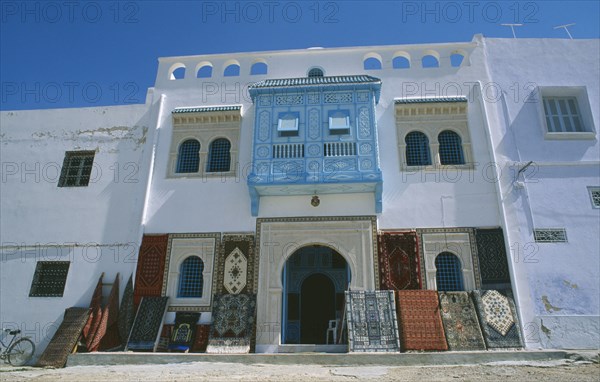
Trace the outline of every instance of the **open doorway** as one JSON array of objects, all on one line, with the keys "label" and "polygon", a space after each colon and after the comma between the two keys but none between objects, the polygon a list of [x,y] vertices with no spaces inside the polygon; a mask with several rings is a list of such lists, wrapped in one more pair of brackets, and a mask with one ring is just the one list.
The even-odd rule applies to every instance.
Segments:
[{"label": "open doorway", "polygon": [[310,245],[299,249],[288,259],[284,267],[283,275],[283,307],[282,344],[334,344],[334,336],[328,329],[332,320],[341,323],[344,307],[344,292],[348,287],[350,280],[350,272],[346,260],[334,250],[326,246],[318,245]]}]

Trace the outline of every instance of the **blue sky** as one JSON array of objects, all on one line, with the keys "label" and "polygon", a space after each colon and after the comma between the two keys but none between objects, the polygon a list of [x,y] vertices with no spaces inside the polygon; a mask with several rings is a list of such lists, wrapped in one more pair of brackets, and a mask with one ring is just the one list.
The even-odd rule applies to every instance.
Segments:
[{"label": "blue sky", "polygon": [[306,48],[314,46],[329,47],[463,41],[470,41],[474,34],[481,33],[487,37],[513,37],[510,29],[501,23],[521,23],[516,32],[519,38],[567,38],[566,31],[552,29],[560,24],[577,23],[569,29],[574,38],[600,38],[600,1],[310,1],[82,1],[68,0],[46,1],[0,0],[0,57],[1,109],[7,110],[114,105],[144,102],[147,87],[154,86],[158,57],[234,52]]}]

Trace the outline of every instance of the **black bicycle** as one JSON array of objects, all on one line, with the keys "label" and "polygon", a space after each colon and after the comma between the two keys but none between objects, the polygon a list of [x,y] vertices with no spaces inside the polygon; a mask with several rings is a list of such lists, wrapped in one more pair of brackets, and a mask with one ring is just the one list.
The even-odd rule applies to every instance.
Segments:
[{"label": "black bicycle", "polygon": [[21,366],[27,364],[33,357],[35,350],[35,346],[32,340],[26,337],[22,337],[17,339],[17,335],[21,333],[21,330],[3,329],[2,330],[13,336],[7,346],[0,338],[0,359],[4,360],[14,366]]}]

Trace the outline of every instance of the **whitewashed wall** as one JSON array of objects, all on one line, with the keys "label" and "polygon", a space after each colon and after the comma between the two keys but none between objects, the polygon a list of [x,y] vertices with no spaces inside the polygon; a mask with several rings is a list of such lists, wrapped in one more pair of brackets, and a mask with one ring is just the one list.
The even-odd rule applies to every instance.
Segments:
[{"label": "whitewashed wall", "polygon": [[[597,348],[600,341],[600,238],[600,210],[592,208],[587,186],[600,186],[600,147],[597,136],[599,125],[599,46],[597,40],[567,40],[485,39],[485,46],[491,82],[504,92],[502,98],[490,97],[487,103],[491,141],[496,160],[503,169],[502,180],[499,185],[504,227],[507,234],[507,248],[511,248],[513,272],[516,276],[517,298],[525,333],[524,337],[529,347],[560,348]],[[544,138],[544,124],[538,88],[548,86],[566,87],[586,86],[596,136],[591,139],[549,140]],[[533,237],[533,228],[566,228],[568,243],[536,243]],[[529,161],[535,161],[518,179],[524,183],[524,188],[515,187],[514,177],[517,171]]]},{"label": "whitewashed wall", "polygon": [[[251,101],[247,91],[249,84],[268,78],[305,77],[311,67],[322,67],[326,76],[366,74],[380,78],[383,84],[381,98],[376,110],[379,136],[380,157],[384,180],[383,213],[379,217],[379,228],[449,227],[464,226],[499,226],[494,178],[484,174],[490,161],[481,107],[473,89],[474,84],[486,76],[480,37],[469,43],[322,49],[165,58],[160,59],[155,92],[165,97],[159,120],[155,162],[150,195],[145,214],[146,233],[178,232],[235,231],[254,230],[255,222],[250,213],[250,201],[246,184],[251,159],[254,116]],[[474,159],[478,164],[474,170],[442,170],[426,173],[400,171],[394,112],[394,99],[464,95],[470,98],[468,116]],[[166,179],[168,156],[172,132],[171,111],[177,107],[219,105],[224,104],[242,104],[242,120],[238,177],[221,179]],[[321,204],[317,208],[310,206],[310,196],[296,196],[262,197],[259,217],[290,216],[330,216],[375,214],[373,196],[369,194],[344,195],[321,195]],[[432,50],[440,53],[440,68],[421,68],[421,55]],[[392,58],[401,52],[411,55],[412,68],[408,69],[392,69]],[[363,59],[370,56],[379,56],[382,62],[382,70],[363,70]],[[264,59],[268,65],[268,75],[249,75],[251,63]],[[208,62],[213,64],[212,78],[196,78],[195,67]],[[240,63],[240,77],[223,77],[223,67],[235,61]],[[454,50],[468,54],[462,67],[451,67],[449,57]],[[179,65],[186,65],[185,79],[170,80],[169,70]]]},{"label": "whitewashed wall", "polygon": [[[49,110],[9,111],[0,113],[2,178],[0,204],[1,259],[0,264],[0,322],[2,327],[20,329],[37,343],[37,356],[43,351],[62,320],[64,309],[72,306],[87,307],[100,274],[105,273],[104,283],[112,283],[119,271],[122,292],[129,277],[135,270],[139,243],[140,225],[147,181],[149,157],[148,142],[152,140],[151,104],[128,106]],[[71,261],[63,297],[28,297],[37,261]],[[89,187],[57,187],[65,152],[73,150],[96,150]],[[107,286],[103,294],[108,295],[111,289]]]}]

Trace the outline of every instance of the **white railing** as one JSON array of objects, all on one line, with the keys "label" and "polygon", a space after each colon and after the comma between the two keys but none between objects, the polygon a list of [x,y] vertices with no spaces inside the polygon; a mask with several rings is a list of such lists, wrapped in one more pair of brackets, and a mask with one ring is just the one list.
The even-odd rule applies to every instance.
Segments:
[{"label": "white railing", "polygon": [[332,142],[330,143],[324,143],[323,150],[324,148],[324,156],[327,157],[348,156],[352,156],[356,155],[357,151],[355,142]]},{"label": "white railing", "polygon": [[277,144],[273,145],[272,152],[273,159],[301,158],[304,158],[304,144],[300,143],[296,144]]}]

